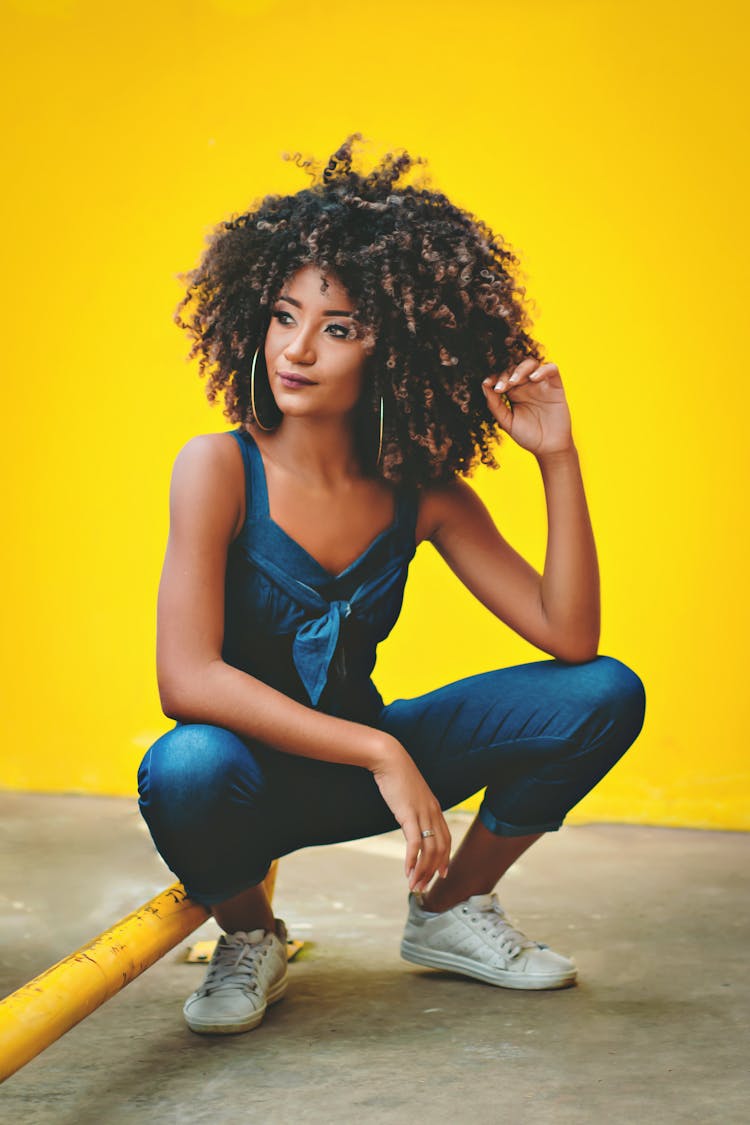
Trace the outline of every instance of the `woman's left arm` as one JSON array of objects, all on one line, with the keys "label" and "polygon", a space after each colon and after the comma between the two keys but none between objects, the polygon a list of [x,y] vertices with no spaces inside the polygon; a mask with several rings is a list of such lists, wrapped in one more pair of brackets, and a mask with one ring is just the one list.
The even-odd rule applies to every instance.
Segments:
[{"label": "woman's left arm", "polygon": [[541,600],[546,618],[555,632],[566,637],[566,643],[574,654],[573,660],[592,660],[597,654],[600,632],[600,593],[598,565],[594,538],[586,501],[577,450],[573,447],[565,453],[542,455],[538,459],[546,495],[548,534],[544,571],[541,581]]},{"label": "woman's left arm", "polygon": [[485,606],[522,636],[551,655],[571,663],[586,662],[597,655],[600,631],[600,597],[597,555],[567,404],[558,367],[529,358],[494,383],[487,379],[483,385],[489,409],[505,432],[536,457],[541,472],[547,506],[548,536],[544,572],[542,576],[504,540],[479,496],[461,478],[431,494],[434,526],[430,539],[454,572]]}]

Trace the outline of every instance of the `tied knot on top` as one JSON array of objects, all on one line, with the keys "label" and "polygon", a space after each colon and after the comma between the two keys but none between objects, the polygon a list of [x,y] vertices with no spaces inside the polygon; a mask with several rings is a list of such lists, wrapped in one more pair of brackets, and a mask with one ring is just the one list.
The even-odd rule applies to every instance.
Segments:
[{"label": "tied knot on top", "polygon": [[352,602],[345,600],[332,600],[325,613],[302,624],[295,635],[292,652],[295,665],[313,706],[317,705],[328,678],[330,664],[337,646],[340,634],[341,620],[349,617],[352,613]]}]

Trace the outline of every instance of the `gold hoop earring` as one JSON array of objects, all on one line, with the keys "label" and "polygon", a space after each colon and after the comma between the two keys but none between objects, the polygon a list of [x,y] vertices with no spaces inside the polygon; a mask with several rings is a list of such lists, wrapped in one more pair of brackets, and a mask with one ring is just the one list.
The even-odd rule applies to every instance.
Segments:
[{"label": "gold hoop earring", "polygon": [[384,410],[384,401],[381,393],[380,400],[379,423],[379,441],[378,452],[376,462],[376,466],[379,465],[382,451],[383,428]]},{"label": "gold hoop earring", "polygon": [[272,431],[275,427],[265,427],[260,421],[257,410],[255,400],[255,375],[257,359],[260,349],[257,347],[252,360],[251,375],[251,405],[254,418],[259,427],[263,430],[268,432]]}]

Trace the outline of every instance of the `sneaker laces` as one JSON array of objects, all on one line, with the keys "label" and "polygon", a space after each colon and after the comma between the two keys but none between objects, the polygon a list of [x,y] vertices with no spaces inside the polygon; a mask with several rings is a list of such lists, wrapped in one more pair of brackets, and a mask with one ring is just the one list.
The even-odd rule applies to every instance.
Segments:
[{"label": "sneaker laces", "polygon": [[464,907],[472,922],[481,922],[480,929],[490,933],[499,946],[502,953],[511,959],[517,957],[524,948],[547,948],[533,941],[510,923],[495,894],[484,896],[472,896]]},{"label": "sneaker laces", "polygon": [[257,978],[259,963],[268,954],[268,944],[261,939],[251,942],[249,933],[237,932],[228,938],[224,935],[220,936],[204,981],[197,991],[199,995],[205,996],[221,989],[235,988],[245,991],[250,990],[260,994],[260,989]]}]

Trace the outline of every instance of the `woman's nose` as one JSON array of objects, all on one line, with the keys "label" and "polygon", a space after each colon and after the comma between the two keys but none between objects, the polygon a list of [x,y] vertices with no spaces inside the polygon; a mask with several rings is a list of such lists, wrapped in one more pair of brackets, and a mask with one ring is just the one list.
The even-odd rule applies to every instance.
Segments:
[{"label": "woman's nose", "polygon": [[301,329],[292,339],[288,341],[284,349],[284,353],[291,362],[305,362],[310,363],[315,361],[315,355],[311,333]]}]

